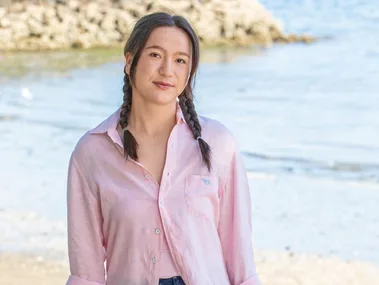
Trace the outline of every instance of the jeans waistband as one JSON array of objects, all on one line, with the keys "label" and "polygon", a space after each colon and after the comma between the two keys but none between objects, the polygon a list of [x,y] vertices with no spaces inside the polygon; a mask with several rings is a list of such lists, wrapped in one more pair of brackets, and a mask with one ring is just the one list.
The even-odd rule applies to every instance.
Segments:
[{"label": "jeans waistband", "polygon": [[174,276],[176,277],[166,278],[162,279],[164,278],[159,279],[159,285],[185,285],[185,284],[183,280],[180,276]]}]

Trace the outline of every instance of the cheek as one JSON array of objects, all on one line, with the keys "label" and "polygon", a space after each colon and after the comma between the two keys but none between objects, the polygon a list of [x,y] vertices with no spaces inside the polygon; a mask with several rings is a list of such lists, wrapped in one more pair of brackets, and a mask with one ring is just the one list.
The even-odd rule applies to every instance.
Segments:
[{"label": "cheek", "polygon": [[157,72],[158,66],[157,68],[157,63],[148,59],[144,58],[141,58],[138,63],[137,67],[136,68],[136,74],[138,74],[138,76],[145,79],[150,77],[155,73]]},{"label": "cheek", "polygon": [[151,66],[149,69],[149,65],[145,64],[142,64],[137,66],[135,75],[136,87],[141,87],[148,84],[152,77],[152,75]]},{"label": "cheek", "polygon": [[178,81],[181,85],[185,85],[186,84],[189,73],[187,70],[180,70],[178,73]]}]

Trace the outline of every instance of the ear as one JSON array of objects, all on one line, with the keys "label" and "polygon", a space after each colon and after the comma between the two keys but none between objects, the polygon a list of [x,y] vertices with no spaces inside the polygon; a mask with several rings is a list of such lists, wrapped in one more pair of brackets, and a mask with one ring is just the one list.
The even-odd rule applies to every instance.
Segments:
[{"label": "ear", "polygon": [[131,52],[130,54],[129,52],[125,54],[125,63],[126,61],[125,72],[129,75],[130,75],[130,71],[131,65],[133,58],[131,54]]}]

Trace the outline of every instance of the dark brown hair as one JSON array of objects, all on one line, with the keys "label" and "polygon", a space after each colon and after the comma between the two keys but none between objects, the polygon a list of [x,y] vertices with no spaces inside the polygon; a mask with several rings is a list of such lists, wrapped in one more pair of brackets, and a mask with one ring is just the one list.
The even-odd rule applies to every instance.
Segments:
[{"label": "dark brown hair", "polygon": [[183,30],[190,38],[192,46],[192,66],[188,83],[183,91],[179,96],[179,104],[184,116],[185,120],[191,131],[194,139],[198,140],[199,146],[204,164],[205,164],[210,172],[211,168],[211,152],[210,147],[201,137],[201,126],[195,108],[193,101],[193,94],[192,87],[195,75],[198,67],[200,54],[199,43],[198,37],[187,20],[181,16],[171,16],[170,14],[162,12],[152,13],[139,19],[129,37],[124,48],[124,55],[131,52],[133,59],[130,68],[130,75],[127,74],[124,67],[123,102],[120,115],[120,124],[123,130],[123,140],[125,159],[129,156],[134,160],[138,160],[137,150],[138,144],[131,132],[127,128],[132,102],[132,83],[135,83],[135,77],[136,67],[142,51],[152,31],[158,27],[177,27]]}]

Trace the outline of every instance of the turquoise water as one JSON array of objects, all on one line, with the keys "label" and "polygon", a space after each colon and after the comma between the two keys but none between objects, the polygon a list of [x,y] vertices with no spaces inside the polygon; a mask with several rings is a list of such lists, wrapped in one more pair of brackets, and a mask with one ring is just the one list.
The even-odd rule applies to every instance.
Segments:
[{"label": "turquoise water", "polygon": [[[307,33],[328,38],[312,45],[277,45],[270,49],[243,54],[232,50],[208,52],[215,60],[202,62],[197,79],[195,93],[198,112],[222,122],[231,129],[239,141],[249,175],[253,196],[254,239],[257,248],[305,252],[351,259],[372,261],[379,264],[379,212],[377,208],[379,200],[379,5],[374,1],[278,1],[262,1],[274,15],[281,19],[287,32]],[[0,176],[0,250],[30,250],[52,256],[65,256],[65,190],[67,163],[71,151],[80,136],[105,118],[121,104],[122,60],[113,60],[108,63],[89,68],[74,68],[61,73],[52,73],[37,69],[22,76],[0,81]]]}]

